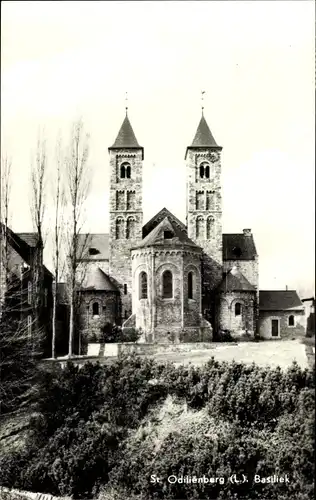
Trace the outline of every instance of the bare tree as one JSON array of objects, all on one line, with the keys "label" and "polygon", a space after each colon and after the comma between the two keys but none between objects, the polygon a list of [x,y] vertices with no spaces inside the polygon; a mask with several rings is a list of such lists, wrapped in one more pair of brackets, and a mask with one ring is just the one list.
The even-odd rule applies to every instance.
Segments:
[{"label": "bare tree", "polygon": [[33,220],[33,224],[37,233],[37,243],[33,266],[33,305],[36,328],[38,330],[40,326],[39,317],[43,294],[43,270],[43,250],[44,246],[43,239],[43,223],[45,207],[45,183],[47,167],[47,163],[46,140],[43,133],[38,134],[35,162],[32,163],[31,170],[31,188],[32,192],[31,213]]},{"label": "bare tree", "polygon": [[10,212],[11,175],[12,160],[5,153],[1,160],[0,187],[0,267],[1,279],[0,288],[1,286],[0,295],[0,315],[1,313],[1,305],[3,300],[3,296],[7,281],[8,273],[8,245],[7,230],[9,222]]},{"label": "bare tree", "polygon": [[84,131],[82,119],[73,123],[70,144],[66,159],[67,183],[67,191],[70,211],[69,220],[68,243],[68,276],[69,298],[70,311],[69,328],[69,344],[68,355],[70,358],[73,354],[74,334],[76,314],[78,306],[78,301],[80,286],[77,281],[82,281],[82,276],[78,276],[79,270],[82,274],[82,268],[80,269],[80,261],[84,253],[88,236],[87,234],[84,242],[80,237],[83,221],[83,209],[88,195],[90,184],[90,177],[87,163],[89,151],[89,137]]},{"label": "bare tree", "polygon": [[55,182],[53,194],[54,202],[55,206],[54,221],[53,248],[54,284],[53,285],[53,300],[52,323],[52,358],[55,358],[56,354],[56,326],[57,322],[56,318],[57,306],[57,301],[58,283],[63,270],[63,264],[61,258],[62,257],[61,250],[63,235],[62,231],[64,215],[63,210],[65,207],[65,198],[64,187],[62,183],[62,177],[63,153],[61,139],[60,136],[57,140],[56,149],[56,167]]}]

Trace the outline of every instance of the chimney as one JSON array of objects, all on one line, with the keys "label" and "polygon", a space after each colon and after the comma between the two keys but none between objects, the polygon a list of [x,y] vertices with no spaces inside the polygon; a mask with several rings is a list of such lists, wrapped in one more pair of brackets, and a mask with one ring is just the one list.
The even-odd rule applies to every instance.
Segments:
[{"label": "chimney", "polygon": [[243,229],[243,232],[244,236],[251,236],[251,229]]},{"label": "chimney", "polygon": [[288,291],[288,285],[286,285],[285,290]]}]

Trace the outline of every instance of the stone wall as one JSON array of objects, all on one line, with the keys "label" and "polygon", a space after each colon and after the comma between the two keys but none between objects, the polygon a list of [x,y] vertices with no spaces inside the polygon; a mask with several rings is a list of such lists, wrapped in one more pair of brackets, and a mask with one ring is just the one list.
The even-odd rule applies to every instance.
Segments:
[{"label": "stone wall", "polygon": [[[208,284],[208,288],[214,289],[221,279],[222,273],[222,208],[221,185],[221,162],[220,151],[209,148],[196,150],[192,149],[188,150],[187,159],[187,221],[188,235],[196,244],[200,246],[208,257],[205,261],[205,267],[204,278]],[[199,173],[200,163],[207,161],[210,167],[210,177],[201,179]]]},{"label": "stone wall", "polygon": [[[299,338],[305,336],[306,332],[306,323],[305,312],[300,310],[295,311],[259,311],[259,335],[263,338],[267,339],[271,339],[275,338],[278,339],[284,339]],[[271,332],[272,328],[272,319],[279,319],[279,337],[273,337]],[[289,316],[293,314],[295,319],[294,324],[296,326],[289,326]]]},{"label": "stone wall", "polygon": [[[110,151],[110,197],[109,201],[110,207],[110,237],[109,242],[110,250],[109,273],[121,293],[121,310],[120,314],[122,322],[130,316],[132,312],[132,271],[130,249],[140,242],[142,238],[143,215],[142,208],[142,150],[117,149]],[[127,179],[120,179],[120,167],[123,162],[129,162],[131,166],[131,178]],[[130,220],[134,219],[134,232],[127,239],[127,227]],[[117,240],[117,220],[122,221],[122,236]],[[133,195],[132,205],[128,196],[131,191]]]},{"label": "stone wall", "polygon": [[[99,340],[101,332],[101,328],[107,323],[115,324],[116,320],[118,307],[118,294],[114,292],[95,291],[95,292],[90,291],[82,293],[80,311],[80,329],[81,333],[88,341],[94,338]],[[99,303],[99,316],[93,316],[93,303]]]},{"label": "stone wall", "polygon": [[[246,331],[252,335],[255,333],[256,327],[255,307],[254,307],[256,300],[256,296],[255,292],[230,292],[232,293],[221,294],[218,300],[218,328],[221,330],[228,330],[235,334],[240,334]],[[235,307],[236,303],[241,303],[241,315],[235,316]]]},{"label": "stone wall", "polygon": [[[152,340],[168,341],[173,334],[179,342],[182,332],[194,331],[194,335],[198,334],[201,321],[201,276],[200,253],[199,249],[190,251],[185,249],[159,249],[151,247],[142,249],[137,249],[132,252],[133,298],[133,312],[136,317],[136,328],[140,328],[147,333],[152,333]],[[171,270],[173,277],[173,298],[163,298],[162,287],[162,276],[165,270]],[[140,298],[139,287],[140,275],[143,271],[147,273],[147,299]],[[188,273],[193,272],[193,299],[188,298]]]}]

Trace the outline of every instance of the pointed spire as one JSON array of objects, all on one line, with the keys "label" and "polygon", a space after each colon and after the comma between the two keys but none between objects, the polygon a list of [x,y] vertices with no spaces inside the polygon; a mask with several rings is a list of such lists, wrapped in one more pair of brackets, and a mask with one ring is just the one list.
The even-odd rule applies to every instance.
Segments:
[{"label": "pointed spire", "polygon": [[127,109],[126,111],[126,115],[115,141],[111,148],[141,148],[141,147],[138,143],[127,114]]},{"label": "pointed spire", "polygon": [[202,114],[199,125],[198,126],[197,131],[193,140],[191,147],[218,147],[218,146],[204,117],[203,111],[203,107],[202,109]]},{"label": "pointed spire", "polygon": [[217,145],[217,144],[205,119],[203,110],[205,109],[202,105],[202,115],[195,135],[192,144],[187,148],[186,157],[189,149],[198,148],[213,148],[218,150],[222,150],[222,147]]}]

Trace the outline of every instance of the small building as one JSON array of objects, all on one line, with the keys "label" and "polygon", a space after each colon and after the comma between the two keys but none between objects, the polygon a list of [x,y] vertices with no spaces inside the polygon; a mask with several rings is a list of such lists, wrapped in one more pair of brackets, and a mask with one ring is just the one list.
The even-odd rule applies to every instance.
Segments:
[{"label": "small building", "polygon": [[[7,320],[17,321],[26,331],[30,340],[37,333],[36,329],[44,334],[41,348],[44,355],[50,355],[51,334],[52,288],[53,276],[43,263],[43,249],[39,241],[37,233],[15,233],[9,228],[0,223],[0,318],[5,316]],[[38,272],[41,277],[39,281],[36,277]]]},{"label": "small building", "polygon": [[304,306],[305,311],[306,323],[306,335],[310,337],[314,335],[315,335],[315,297],[311,297],[309,298],[302,299],[302,302]]},{"label": "small building", "polygon": [[267,339],[290,339],[305,336],[306,330],[305,308],[303,304],[295,290],[261,290],[259,293],[259,315],[258,328],[260,337]]}]

